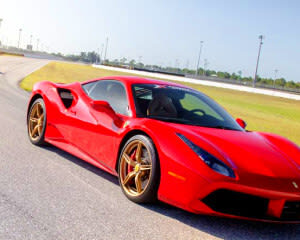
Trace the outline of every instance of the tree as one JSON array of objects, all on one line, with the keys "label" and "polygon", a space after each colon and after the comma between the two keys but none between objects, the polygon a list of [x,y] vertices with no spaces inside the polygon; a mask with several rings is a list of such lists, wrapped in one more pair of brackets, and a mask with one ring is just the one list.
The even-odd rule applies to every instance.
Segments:
[{"label": "tree", "polygon": [[114,65],[119,65],[119,60],[118,59],[114,59],[113,62]]},{"label": "tree", "polygon": [[225,71],[224,76],[226,79],[230,79],[231,76],[230,73],[226,72]]},{"label": "tree", "polygon": [[293,81],[288,81],[287,83],[286,81],[285,87],[290,88],[297,88],[297,84]]},{"label": "tree", "polygon": [[124,57],[120,59],[120,63],[123,64],[125,64],[127,60],[128,59]]},{"label": "tree", "polygon": [[283,78],[280,78],[275,80],[275,85],[282,87],[285,86],[286,82],[287,81]]},{"label": "tree", "polygon": [[220,78],[225,78],[225,76],[224,72],[218,71],[217,73],[217,77]]},{"label": "tree", "polygon": [[88,52],[87,55],[87,61],[91,63],[93,63],[97,62],[99,58],[97,53],[93,51],[94,52]]},{"label": "tree", "polygon": [[133,58],[129,63],[131,67],[134,67],[135,63],[135,60]]},{"label": "tree", "polygon": [[237,80],[239,76],[234,73],[231,74],[231,79]]}]

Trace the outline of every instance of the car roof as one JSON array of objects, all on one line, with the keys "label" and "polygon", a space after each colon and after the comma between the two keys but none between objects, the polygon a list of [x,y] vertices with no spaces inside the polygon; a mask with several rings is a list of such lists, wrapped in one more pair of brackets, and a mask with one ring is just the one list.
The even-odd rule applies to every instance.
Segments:
[{"label": "car roof", "polygon": [[140,77],[136,76],[109,76],[105,77],[89,80],[81,83],[84,84],[101,80],[118,80],[126,84],[131,84],[129,85],[136,84],[153,84],[168,85],[182,87],[188,88],[188,87],[177,83],[160,80],[153,79]]}]

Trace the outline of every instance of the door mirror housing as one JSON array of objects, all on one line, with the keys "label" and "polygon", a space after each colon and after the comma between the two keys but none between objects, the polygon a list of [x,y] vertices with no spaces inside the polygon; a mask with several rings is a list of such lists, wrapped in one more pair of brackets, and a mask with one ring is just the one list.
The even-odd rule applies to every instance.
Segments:
[{"label": "door mirror housing", "polygon": [[111,106],[107,101],[98,100],[94,100],[92,101],[91,102],[91,106],[97,111],[101,112],[114,113],[115,115],[115,112]]},{"label": "door mirror housing", "polygon": [[244,130],[246,128],[247,124],[243,119],[237,118],[236,121]]},{"label": "door mirror housing", "polygon": [[113,122],[118,128],[122,127],[123,122],[122,118],[120,118],[111,106],[107,101],[97,100],[93,100],[92,102],[91,100],[91,105],[93,109],[94,109],[98,112],[103,113],[110,117],[113,121]]}]

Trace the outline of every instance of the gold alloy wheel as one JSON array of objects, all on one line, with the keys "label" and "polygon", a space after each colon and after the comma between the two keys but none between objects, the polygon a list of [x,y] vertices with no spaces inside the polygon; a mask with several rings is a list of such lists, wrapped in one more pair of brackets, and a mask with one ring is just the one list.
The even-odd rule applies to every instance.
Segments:
[{"label": "gold alloy wheel", "polygon": [[44,122],[44,112],[42,104],[40,102],[36,102],[32,108],[31,109],[30,115],[28,121],[28,129],[31,140],[36,141],[42,134]]},{"label": "gold alloy wheel", "polygon": [[152,161],[150,151],[144,143],[140,140],[134,140],[127,145],[122,154],[120,166],[120,178],[122,186],[126,193],[131,196],[135,197],[140,196],[144,192],[148,185],[150,181],[152,169]]}]

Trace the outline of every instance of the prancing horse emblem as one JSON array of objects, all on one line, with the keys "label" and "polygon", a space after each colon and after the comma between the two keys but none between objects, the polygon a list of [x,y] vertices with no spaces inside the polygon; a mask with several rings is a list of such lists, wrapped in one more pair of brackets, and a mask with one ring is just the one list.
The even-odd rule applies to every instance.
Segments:
[{"label": "prancing horse emblem", "polygon": [[298,187],[297,183],[293,181],[292,183],[295,188],[298,189]]}]

